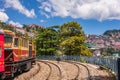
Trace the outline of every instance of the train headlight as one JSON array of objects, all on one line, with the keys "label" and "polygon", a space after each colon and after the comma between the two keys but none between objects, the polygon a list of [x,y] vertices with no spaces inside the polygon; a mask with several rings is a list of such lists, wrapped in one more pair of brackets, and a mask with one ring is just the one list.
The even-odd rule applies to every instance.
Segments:
[{"label": "train headlight", "polygon": [[0,62],[0,65],[4,65],[4,62]]}]

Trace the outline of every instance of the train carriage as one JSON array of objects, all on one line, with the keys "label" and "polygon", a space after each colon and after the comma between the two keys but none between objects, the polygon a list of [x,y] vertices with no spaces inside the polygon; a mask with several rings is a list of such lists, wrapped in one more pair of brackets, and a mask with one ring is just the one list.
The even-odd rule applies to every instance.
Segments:
[{"label": "train carriage", "polygon": [[28,37],[26,37],[20,34],[16,34],[16,33],[9,30],[3,30],[4,34],[4,38],[3,36],[4,40],[3,39],[4,43],[4,47],[3,45],[4,49],[3,55],[4,53],[3,57],[5,66],[4,64],[3,68],[4,66],[4,70],[3,70],[5,74],[13,76],[15,75],[13,74],[19,71],[20,72],[29,70],[31,67],[33,62],[35,62],[35,54],[36,56],[35,51],[35,47],[33,46],[35,46],[33,42],[28,39]]},{"label": "train carriage", "polygon": [[2,30],[0,30],[0,78],[3,74],[4,70],[4,34]]}]

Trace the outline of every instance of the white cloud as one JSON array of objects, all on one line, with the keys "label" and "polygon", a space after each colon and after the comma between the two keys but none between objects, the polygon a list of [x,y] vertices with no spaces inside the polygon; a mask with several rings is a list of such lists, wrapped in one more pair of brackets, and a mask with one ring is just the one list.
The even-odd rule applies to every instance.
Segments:
[{"label": "white cloud", "polygon": [[44,0],[37,0],[38,2],[42,2]]},{"label": "white cloud", "polygon": [[4,22],[8,21],[9,18],[7,14],[1,10],[0,11],[0,19],[3,23]]},{"label": "white cloud", "polygon": [[39,12],[47,18],[51,18],[49,17],[51,16],[46,13],[42,11]]},{"label": "white cloud", "polygon": [[5,0],[5,8],[9,8],[10,7],[14,9],[19,11],[21,13],[27,16],[28,17],[32,18],[36,16],[34,10],[34,9],[29,10],[22,5],[19,0]]},{"label": "white cloud", "polygon": [[20,22],[9,21],[9,24],[11,24],[17,27],[22,27],[24,26],[19,23]]},{"label": "white cloud", "polygon": [[4,9],[0,9],[1,12],[4,12],[6,10]]},{"label": "white cloud", "polygon": [[46,22],[44,20],[40,20],[40,22]]},{"label": "white cloud", "polygon": [[100,21],[108,19],[115,19],[120,20],[120,0],[47,0],[49,1],[40,2],[41,6],[39,7],[40,9],[40,11],[44,11],[44,15],[50,15],[51,17],[54,16],[58,16],[65,17],[69,16],[73,18],[91,19],[96,19]]}]

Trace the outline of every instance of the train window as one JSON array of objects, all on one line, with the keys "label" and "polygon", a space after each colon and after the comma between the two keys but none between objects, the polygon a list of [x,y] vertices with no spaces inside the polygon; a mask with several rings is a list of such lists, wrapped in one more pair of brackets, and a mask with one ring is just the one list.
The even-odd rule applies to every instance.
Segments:
[{"label": "train window", "polygon": [[14,47],[17,47],[18,45],[18,38],[14,38]]},{"label": "train window", "polygon": [[2,47],[0,45],[0,58],[2,54]]},{"label": "train window", "polygon": [[3,35],[5,36],[5,43],[12,43],[12,35],[8,34]]},{"label": "train window", "polygon": [[28,47],[28,40],[25,40],[25,47]]},{"label": "train window", "polygon": [[26,39],[22,39],[22,46],[27,48],[28,46],[28,40]]}]

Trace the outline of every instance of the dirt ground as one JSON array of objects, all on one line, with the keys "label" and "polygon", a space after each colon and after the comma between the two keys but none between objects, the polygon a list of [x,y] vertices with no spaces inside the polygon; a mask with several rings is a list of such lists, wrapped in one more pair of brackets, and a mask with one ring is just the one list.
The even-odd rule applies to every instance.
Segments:
[{"label": "dirt ground", "polygon": [[[75,80],[74,78],[77,74],[78,70],[76,66],[72,64],[64,62],[59,62],[59,63],[56,61],[49,61],[51,62],[59,66],[62,73],[61,74],[61,79],[60,77],[60,73],[58,69],[58,68],[51,64],[49,65],[53,68],[49,69],[51,68],[47,65],[41,62],[36,62],[35,66],[34,64],[32,68],[32,69],[27,72],[23,73],[20,75],[14,78],[14,80],[71,80]],[[87,66],[90,72],[91,80],[113,80],[115,79],[111,78],[109,73],[105,70],[103,70],[99,69],[99,66],[85,63],[81,63]],[[88,74],[87,70],[84,66],[76,64],[78,65],[80,70],[79,75],[76,80],[83,80],[88,80]],[[47,79],[48,74],[49,76],[50,71],[51,69],[51,74],[49,78],[50,79]],[[48,61],[50,60],[46,60]]]}]

